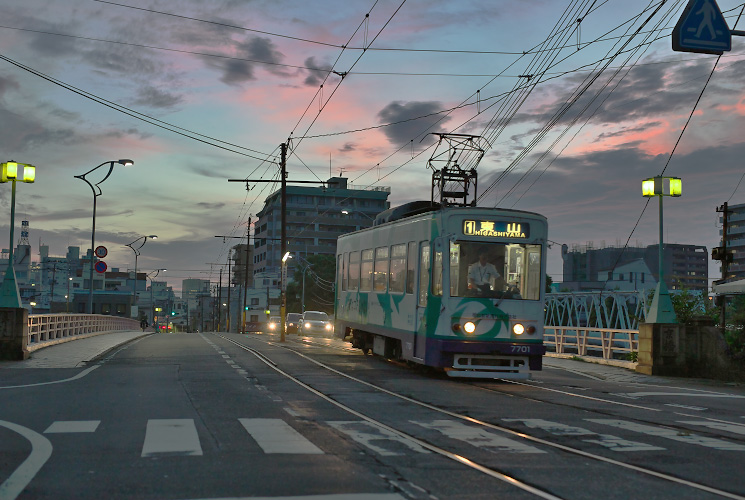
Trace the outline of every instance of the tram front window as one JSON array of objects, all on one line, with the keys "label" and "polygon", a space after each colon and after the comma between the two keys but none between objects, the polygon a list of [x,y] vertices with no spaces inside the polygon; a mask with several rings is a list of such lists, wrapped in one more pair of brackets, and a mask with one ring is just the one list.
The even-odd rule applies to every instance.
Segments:
[{"label": "tram front window", "polygon": [[460,241],[450,243],[450,296],[537,300],[540,298],[541,249],[540,245],[522,244],[509,244]]}]

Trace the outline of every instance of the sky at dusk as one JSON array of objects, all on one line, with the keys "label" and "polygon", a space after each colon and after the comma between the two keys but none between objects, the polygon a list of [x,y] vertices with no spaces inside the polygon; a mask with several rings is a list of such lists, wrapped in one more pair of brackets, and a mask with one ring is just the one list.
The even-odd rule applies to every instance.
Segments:
[{"label": "sky at dusk", "polygon": [[[658,175],[682,177],[683,197],[664,199],[665,242],[717,247],[720,227],[715,209],[723,203],[745,203],[745,91],[745,38],[732,37],[732,50],[720,56],[671,51],[671,31],[687,2],[515,0],[320,0],[315,2],[279,0],[0,0],[0,158],[36,165],[37,182],[17,185],[16,246],[21,220],[29,220],[33,259],[38,260],[39,243],[49,245],[51,255],[64,256],[68,246],[90,247],[92,196],[89,186],[74,177],[110,160],[133,159],[134,167],[116,167],[97,200],[96,244],[108,247],[107,265],[124,270],[134,268],[134,253],[124,245],[146,234],[160,237],[143,247],[137,268],[144,272],[166,267],[168,284],[179,290],[182,278],[218,279],[218,264],[226,262],[229,250],[245,232],[248,215],[255,215],[278,185],[229,183],[228,179],[277,179],[278,146],[289,139],[288,180],[323,180],[341,174],[357,187],[391,186],[391,205],[429,198],[431,173],[426,164],[435,147],[434,132],[481,135],[489,146],[479,165],[479,205],[538,211],[548,217],[551,242],[547,273],[557,282],[563,279],[559,244],[609,246],[657,244],[659,207],[641,196],[641,180]],[[730,29],[745,30],[741,2],[718,1]],[[9,235],[10,184],[0,187],[1,235]],[[710,263],[709,279],[719,279],[718,264]]]}]

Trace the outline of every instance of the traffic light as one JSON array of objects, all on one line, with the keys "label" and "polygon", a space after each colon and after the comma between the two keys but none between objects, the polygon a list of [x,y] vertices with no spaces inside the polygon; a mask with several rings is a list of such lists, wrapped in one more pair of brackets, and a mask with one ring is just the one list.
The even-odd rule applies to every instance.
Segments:
[{"label": "traffic light", "polygon": [[244,310],[247,311],[249,310],[249,306],[244,306]]},{"label": "traffic light", "polygon": [[733,260],[733,254],[731,250],[729,250],[725,253],[724,247],[713,247],[711,255],[712,260],[727,261],[725,262],[731,263]]}]

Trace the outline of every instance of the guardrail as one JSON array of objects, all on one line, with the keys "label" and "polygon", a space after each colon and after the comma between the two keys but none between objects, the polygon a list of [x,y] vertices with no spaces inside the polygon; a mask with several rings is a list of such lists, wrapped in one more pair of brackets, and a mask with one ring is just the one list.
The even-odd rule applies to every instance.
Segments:
[{"label": "guardrail", "polygon": [[[638,352],[638,330],[628,330],[571,326],[546,326],[544,328],[544,345],[549,349],[552,345],[555,352],[559,354],[569,353],[581,356],[596,355],[599,351],[604,359],[608,360],[615,359],[629,359],[634,353]],[[595,351],[590,355],[588,351]]]},{"label": "guardrail", "polygon": [[28,315],[28,350],[32,351],[55,344],[107,333],[124,330],[135,330],[140,328],[139,321],[133,319],[107,315],[75,314],[45,314],[41,315]]}]

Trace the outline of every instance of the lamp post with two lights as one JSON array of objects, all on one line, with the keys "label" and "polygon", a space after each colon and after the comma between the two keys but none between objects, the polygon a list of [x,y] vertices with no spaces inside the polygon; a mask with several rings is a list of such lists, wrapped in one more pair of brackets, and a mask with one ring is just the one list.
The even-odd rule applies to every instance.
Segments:
[{"label": "lamp post with two lights", "polygon": [[659,176],[643,180],[642,186],[643,196],[648,197],[659,196],[659,241],[658,256],[659,262],[658,281],[653,300],[646,318],[646,323],[677,323],[677,319],[668,290],[664,281],[663,252],[663,196],[680,197],[682,193],[682,182],[680,178],[674,177],[664,177]]},{"label": "lamp post with two lights", "polygon": [[[21,308],[21,303],[20,294],[17,285],[14,268],[13,244],[14,234],[15,201],[16,195],[16,181],[20,180],[25,183],[33,183],[35,180],[35,166],[28,164],[19,163],[12,161],[1,164],[0,183],[12,182],[11,208],[10,231],[9,258],[4,280],[0,289],[0,307]],[[22,170],[22,174],[19,177],[19,166]]]}]

